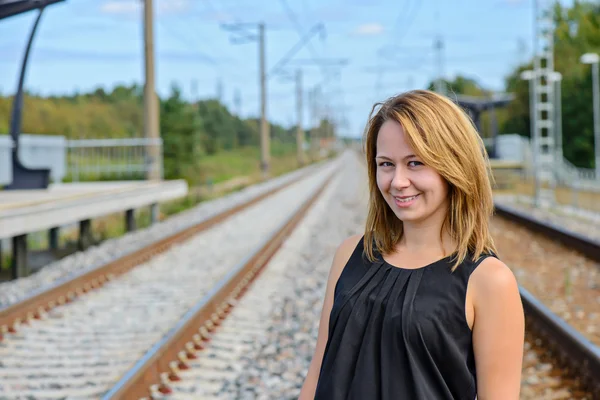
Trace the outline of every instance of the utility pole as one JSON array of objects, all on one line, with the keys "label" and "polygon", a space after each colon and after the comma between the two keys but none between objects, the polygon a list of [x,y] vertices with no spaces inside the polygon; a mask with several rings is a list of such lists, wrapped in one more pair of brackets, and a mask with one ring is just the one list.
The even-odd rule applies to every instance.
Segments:
[{"label": "utility pole", "polygon": [[438,37],[435,41],[435,46],[437,62],[437,74],[438,76],[435,82],[435,88],[436,92],[442,95],[445,95],[445,84],[443,80],[443,43],[441,37]]},{"label": "utility pole", "polygon": [[[442,95],[446,95],[446,89],[444,80],[443,55],[443,51],[444,47],[441,33],[438,33],[434,42],[434,48],[436,53],[437,73],[437,78],[435,82],[435,88],[436,92]],[[435,13],[435,24],[438,30],[440,29],[439,10],[439,3]]]},{"label": "utility pole", "polygon": [[297,154],[298,162],[299,166],[303,166],[305,163],[303,145],[304,147],[304,134],[302,126],[303,116],[302,79],[302,70],[298,69],[296,73],[296,87],[297,109],[297,136],[296,134]]},{"label": "utility pole", "polygon": [[267,114],[266,105],[267,101],[266,96],[266,74],[265,39],[265,28],[264,23],[259,23],[259,62],[260,66],[259,71],[260,91],[261,109],[260,134],[261,136],[261,168],[264,178],[268,177],[270,168],[270,144],[269,127],[267,119]]},{"label": "utility pole", "polygon": [[221,103],[223,102],[223,83],[221,78],[220,77],[217,81],[216,92],[216,96],[218,101]]},{"label": "utility pole", "polygon": [[162,177],[162,164],[161,153],[157,142],[160,138],[159,125],[159,113],[158,100],[155,88],[154,42],[153,19],[153,0],[143,0],[144,4],[143,11],[145,70],[144,101],[144,129],[145,137],[151,142],[147,146],[147,161],[149,168],[147,171],[147,180],[160,180]]},{"label": "utility pole", "polygon": [[315,95],[315,87],[309,91],[308,95],[309,99],[309,122],[310,130],[309,128],[310,145],[309,147],[311,160],[315,161],[316,145],[316,130],[315,123],[316,119],[315,114],[316,116]]},{"label": "utility pole", "polygon": [[319,141],[321,135],[320,128],[321,117],[320,106],[320,89],[318,85],[312,90],[311,97],[311,112],[312,116],[311,120],[313,121],[311,129],[311,151],[313,159],[318,159],[319,155],[320,146]]},{"label": "utility pole", "polygon": [[[259,80],[258,80],[260,91],[260,132],[261,154],[261,169],[263,178],[268,178],[270,169],[270,143],[269,124],[267,118],[267,100],[266,91],[267,77],[266,66],[265,43],[265,23],[253,24],[255,23],[247,24],[237,23],[232,25],[222,25],[223,28],[236,33],[241,36],[230,39],[237,44],[246,43],[250,41],[258,41]],[[245,30],[250,27],[258,27],[258,34],[251,33]]]},{"label": "utility pole", "polygon": [[600,178],[600,118],[598,115],[598,111],[600,107],[598,95],[600,91],[599,80],[599,70],[598,61],[592,65],[593,90],[594,94],[593,97],[594,117],[594,135],[595,157],[595,173],[596,179]]},{"label": "utility pole", "polygon": [[192,79],[191,82],[191,99],[192,103],[196,103],[198,99],[198,82],[196,79]]},{"label": "utility pole", "polygon": [[270,128],[267,118],[267,80],[278,74],[283,67],[306,43],[312,35],[319,32],[323,35],[326,27],[322,24],[317,24],[293,47],[278,61],[272,69],[268,72],[266,70],[267,65],[265,53],[265,23],[258,23],[258,35],[245,31],[249,27],[255,27],[256,24],[235,23],[231,25],[221,25],[225,29],[236,33],[240,36],[232,39],[233,42],[239,44],[257,40],[259,44],[258,49],[259,71],[260,101],[260,127],[261,161],[261,169],[263,172],[263,177],[268,177],[270,170],[270,136],[269,132]]},{"label": "utility pole", "polygon": [[239,119],[240,117],[241,119],[241,95],[239,89],[236,89],[234,93],[234,101],[235,111]]}]

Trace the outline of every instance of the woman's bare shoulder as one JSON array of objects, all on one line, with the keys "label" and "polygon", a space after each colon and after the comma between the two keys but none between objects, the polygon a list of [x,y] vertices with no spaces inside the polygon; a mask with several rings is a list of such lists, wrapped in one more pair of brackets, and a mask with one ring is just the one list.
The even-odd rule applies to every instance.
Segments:
[{"label": "woman's bare shoulder", "polygon": [[486,294],[484,298],[489,299],[490,294],[498,295],[500,299],[505,295],[518,295],[518,285],[515,276],[509,267],[502,261],[495,257],[487,257],[475,270],[471,276],[471,280],[477,292]]},{"label": "woman's bare shoulder", "polygon": [[339,276],[342,270],[347,263],[363,236],[362,234],[357,234],[348,237],[341,242],[338,247],[335,254],[332,267],[332,276]]},{"label": "woman's bare shoulder", "polygon": [[350,252],[351,254],[359,243],[363,236],[362,234],[356,234],[346,238],[342,241],[338,247],[338,251],[345,253]]}]

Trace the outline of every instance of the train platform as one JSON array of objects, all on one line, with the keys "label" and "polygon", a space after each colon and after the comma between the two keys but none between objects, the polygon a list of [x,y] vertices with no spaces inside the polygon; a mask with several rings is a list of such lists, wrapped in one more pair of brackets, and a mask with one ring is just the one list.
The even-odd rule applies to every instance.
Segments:
[{"label": "train platform", "polygon": [[134,210],[148,206],[152,207],[153,222],[157,220],[159,203],[182,197],[188,193],[187,183],[183,180],[173,180],[169,181],[126,181],[104,182],[65,183],[51,185],[45,190],[28,190],[0,191],[0,239],[12,238],[13,266],[13,278],[27,275],[26,246],[26,236],[30,233],[49,230],[50,248],[58,242],[58,229],[62,226],[79,223],[80,229],[80,240],[85,248],[85,236],[90,233],[92,219],[120,212],[125,212],[126,224],[134,229]]}]

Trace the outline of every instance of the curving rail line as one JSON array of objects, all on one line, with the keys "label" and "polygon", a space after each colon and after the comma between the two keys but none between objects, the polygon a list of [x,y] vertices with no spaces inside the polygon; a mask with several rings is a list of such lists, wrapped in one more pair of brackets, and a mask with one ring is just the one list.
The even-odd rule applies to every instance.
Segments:
[{"label": "curving rail line", "polygon": [[[542,339],[545,345],[567,369],[570,374],[578,380],[582,387],[593,394],[593,399],[600,398],[600,348],[591,342],[566,322],[557,316],[525,289],[520,286],[520,292],[526,316],[527,329],[535,332],[536,336]],[[508,206],[495,204],[495,211],[498,216],[508,219],[560,242],[581,253],[592,260],[600,263],[600,243],[588,238],[555,225],[538,220]]]}]

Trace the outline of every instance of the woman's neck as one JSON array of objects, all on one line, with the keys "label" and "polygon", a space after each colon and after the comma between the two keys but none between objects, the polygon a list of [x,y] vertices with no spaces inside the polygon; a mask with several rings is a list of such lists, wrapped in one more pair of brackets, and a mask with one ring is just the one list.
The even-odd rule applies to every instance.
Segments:
[{"label": "woman's neck", "polygon": [[401,253],[420,254],[436,253],[439,255],[447,256],[451,254],[456,250],[457,244],[446,230],[440,235],[442,224],[436,223],[430,223],[428,224],[404,224],[402,237],[396,246],[396,251]]}]

